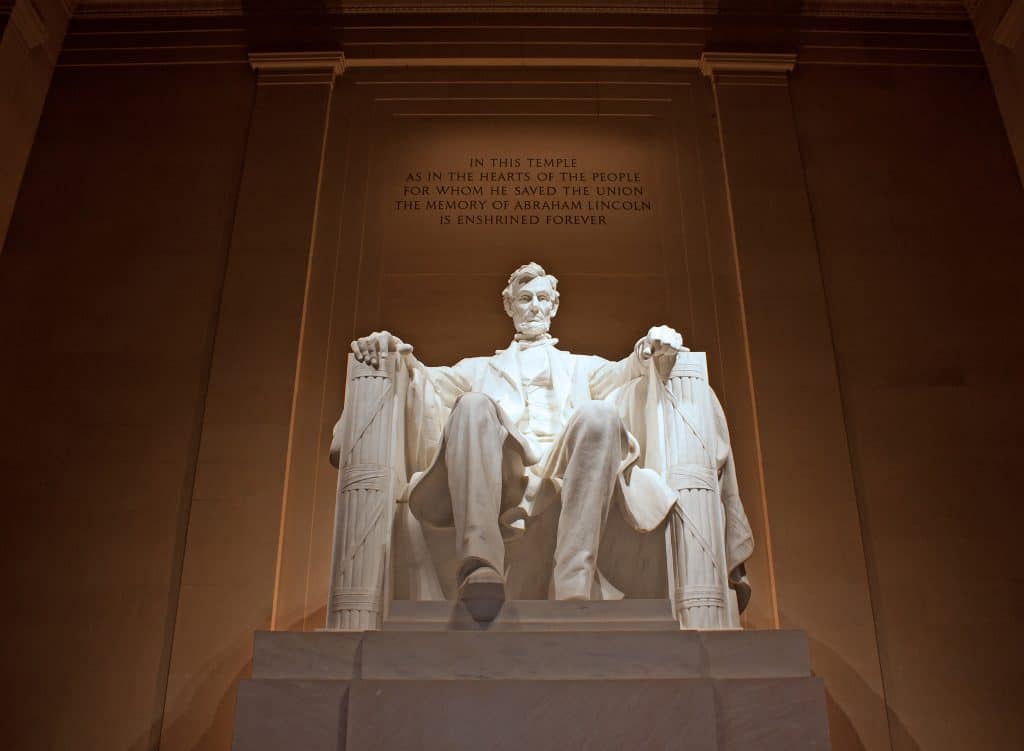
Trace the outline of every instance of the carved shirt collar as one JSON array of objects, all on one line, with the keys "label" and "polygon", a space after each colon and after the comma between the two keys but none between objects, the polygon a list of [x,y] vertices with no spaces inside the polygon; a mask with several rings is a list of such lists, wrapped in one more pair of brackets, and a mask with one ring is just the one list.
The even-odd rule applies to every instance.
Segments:
[{"label": "carved shirt collar", "polygon": [[523,339],[521,334],[515,334],[515,340],[514,344],[518,345],[518,350],[522,350],[540,346],[552,346],[558,343],[558,339],[553,337],[549,334],[545,334],[537,339],[529,340]]}]

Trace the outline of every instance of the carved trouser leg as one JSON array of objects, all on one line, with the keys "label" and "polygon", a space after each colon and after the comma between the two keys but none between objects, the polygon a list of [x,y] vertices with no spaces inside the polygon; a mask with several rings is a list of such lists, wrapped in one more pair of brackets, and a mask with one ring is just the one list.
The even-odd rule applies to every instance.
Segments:
[{"label": "carved trouser leg", "polygon": [[514,491],[521,492],[522,482],[508,483],[509,479],[523,477],[522,457],[511,444],[508,433],[498,417],[497,406],[490,397],[479,393],[467,393],[460,398],[452,412],[446,430],[445,460],[456,535],[456,554],[460,562],[458,577],[460,583],[470,572],[483,565],[504,572],[504,544],[499,526],[499,517],[502,510],[519,502]]},{"label": "carved trouser leg", "polygon": [[561,496],[562,504],[554,560],[553,584],[556,599],[590,599],[594,596],[598,549],[613,495],[620,465],[628,449],[628,439],[624,427],[615,407],[611,403],[594,401],[584,404],[574,413],[565,429]]}]

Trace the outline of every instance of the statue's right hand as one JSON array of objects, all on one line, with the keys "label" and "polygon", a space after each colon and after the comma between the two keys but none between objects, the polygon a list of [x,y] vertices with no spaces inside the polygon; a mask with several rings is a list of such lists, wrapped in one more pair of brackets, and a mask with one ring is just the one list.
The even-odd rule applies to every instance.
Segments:
[{"label": "statue's right hand", "polygon": [[413,347],[405,343],[397,337],[386,331],[381,331],[359,338],[351,343],[351,347],[356,358],[359,362],[378,368],[383,357],[390,353],[407,354],[413,352]]}]

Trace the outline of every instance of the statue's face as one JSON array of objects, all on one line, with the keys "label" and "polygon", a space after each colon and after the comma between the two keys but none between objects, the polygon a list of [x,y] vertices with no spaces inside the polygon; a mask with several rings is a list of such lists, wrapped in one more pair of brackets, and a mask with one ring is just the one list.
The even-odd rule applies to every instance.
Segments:
[{"label": "statue's face", "polygon": [[516,330],[525,339],[535,339],[547,333],[550,327],[550,322],[557,309],[555,297],[549,281],[546,277],[537,277],[520,287],[511,304],[511,314]]}]

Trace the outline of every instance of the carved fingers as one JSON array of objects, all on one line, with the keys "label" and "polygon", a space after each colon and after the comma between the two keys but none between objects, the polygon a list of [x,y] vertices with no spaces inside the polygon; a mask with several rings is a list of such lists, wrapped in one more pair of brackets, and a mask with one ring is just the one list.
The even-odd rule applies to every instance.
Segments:
[{"label": "carved fingers", "polygon": [[397,337],[386,331],[381,331],[359,338],[351,343],[351,348],[358,361],[376,368],[380,367],[382,360],[387,357],[389,353],[407,354],[412,352],[412,346],[405,343]]},{"label": "carved fingers", "polygon": [[687,351],[683,344],[682,335],[674,329],[668,326],[660,325],[651,328],[646,335],[638,344],[638,355],[645,360],[654,357],[658,358],[672,356],[681,351]]}]

